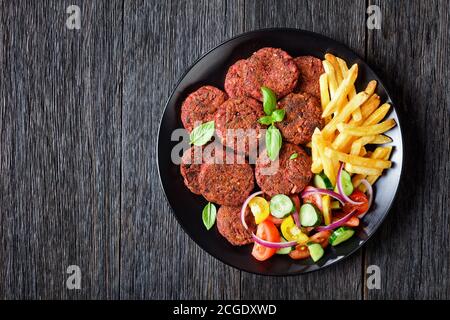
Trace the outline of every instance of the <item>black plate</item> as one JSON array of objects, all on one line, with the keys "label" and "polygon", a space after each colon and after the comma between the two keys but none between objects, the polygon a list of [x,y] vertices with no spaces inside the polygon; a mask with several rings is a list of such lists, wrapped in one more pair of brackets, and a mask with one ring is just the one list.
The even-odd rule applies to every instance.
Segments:
[{"label": "black plate", "polygon": [[180,116],[180,106],[187,95],[201,86],[208,84],[222,88],[227,70],[237,60],[248,57],[255,51],[263,47],[280,47],[294,57],[302,55],[312,55],[323,59],[324,54],[329,52],[346,60],[348,64],[359,63],[359,73],[356,85],[358,91],[362,90],[371,79],[378,80],[377,93],[383,101],[392,102],[386,89],[382,82],[369,66],[353,52],[345,46],[331,39],[311,32],[294,29],[266,29],[243,34],[221,44],[204,55],[184,74],[167,102],[161,121],[158,140],[158,166],[161,183],[168,201],[177,219],[183,228],[196,243],[210,254],[228,265],[250,272],[265,275],[294,275],[318,270],[337,262],[350,255],[362,246],[374,233],[385,218],[392,204],[400,181],[403,153],[401,132],[398,117],[393,107],[388,117],[396,119],[398,125],[387,134],[393,139],[394,150],[391,159],[394,165],[376,182],[374,203],[371,210],[362,221],[362,225],[358,230],[356,236],[334,248],[328,247],[323,258],[315,265],[311,259],[296,261],[280,254],[264,262],[258,262],[250,254],[252,246],[233,247],[219,234],[215,226],[208,232],[202,224],[201,213],[206,201],[200,196],[192,194],[184,185],[179,170],[179,166],[172,163],[171,158],[172,148],[179,142],[170,140],[173,130],[182,127]]}]

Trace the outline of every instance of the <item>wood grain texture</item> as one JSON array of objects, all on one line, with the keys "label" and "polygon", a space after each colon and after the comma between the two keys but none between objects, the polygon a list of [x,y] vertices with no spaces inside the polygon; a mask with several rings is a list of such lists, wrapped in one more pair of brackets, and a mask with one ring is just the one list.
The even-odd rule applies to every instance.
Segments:
[{"label": "wood grain texture", "polygon": [[[118,298],[120,179],[120,134],[121,94],[120,90],[122,53],[121,48],[121,2],[115,1],[2,1],[0,29],[1,33],[0,156],[0,298],[64,298]],[[78,2],[82,9],[82,29],[77,31],[68,30],[65,26],[67,6]],[[82,273],[82,290],[70,291],[66,289],[66,268],[72,264],[79,265]]]},{"label": "wood grain texture", "polygon": [[[270,27],[293,27],[317,32],[333,38],[346,44],[360,55],[364,57],[365,43],[365,15],[365,3],[361,1],[288,1],[246,1],[245,12],[250,14],[246,14],[245,25],[246,30]],[[248,299],[362,299],[362,293],[361,283],[362,277],[362,261],[361,250],[347,260],[320,272],[288,278],[269,278],[243,273],[241,284],[241,297]]]},{"label": "wood grain texture", "polygon": [[450,203],[449,191],[450,181],[450,146],[449,117],[450,99],[448,93],[450,89],[449,81],[450,73],[447,60],[450,53],[449,13],[450,7],[448,1],[402,1],[400,5],[395,1],[375,1],[382,11],[382,21],[381,30],[369,31],[368,54],[368,61],[386,81],[387,85],[394,97],[397,110],[401,116],[404,141],[404,171],[398,197],[392,210],[377,234],[368,245],[366,265],[378,265],[381,270],[381,290],[366,290],[365,297],[369,299],[448,299],[450,295],[450,252],[449,219],[448,210]]},{"label": "wood grain texture", "polygon": [[156,151],[159,122],[165,102],[184,70],[209,49],[235,34],[242,32],[242,1],[150,1],[126,1],[124,15],[124,57],[123,122],[122,218],[121,247],[121,298],[172,299],[197,299],[202,298],[231,299],[240,297],[239,272],[225,265],[208,255],[190,240],[177,223],[169,208],[160,186],[156,164]]}]

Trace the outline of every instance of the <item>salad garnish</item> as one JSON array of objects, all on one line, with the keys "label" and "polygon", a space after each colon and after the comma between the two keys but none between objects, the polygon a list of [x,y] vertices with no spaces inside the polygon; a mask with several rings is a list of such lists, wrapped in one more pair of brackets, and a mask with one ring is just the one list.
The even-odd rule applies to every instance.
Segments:
[{"label": "salad garnish", "polygon": [[190,134],[190,144],[192,144],[196,146],[200,146],[204,145],[211,140],[211,139],[214,134],[215,129],[215,125],[214,121],[210,121],[205,123],[204,123],[194,128]]},{"label": "salad garnish", "polygon": [[217,210],[214,204],[210,202],[208,202],[208,203],[204,208],[202,212],[202,219],[205,226],[207,230],[210,230],[214,224],[216,219]]}]

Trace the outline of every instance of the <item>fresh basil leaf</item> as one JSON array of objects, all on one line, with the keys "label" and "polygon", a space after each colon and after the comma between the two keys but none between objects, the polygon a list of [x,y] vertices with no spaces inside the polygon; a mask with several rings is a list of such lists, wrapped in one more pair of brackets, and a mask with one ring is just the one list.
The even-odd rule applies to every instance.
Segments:
[{"label": "fresh basil leaf", "polygon": [[202,212],[202,219],[205,226],[207,230],[210,230],[214,224],[216,219],[216,215],[217,211],[215,205],[210,202],[208,202],[208,203],[204,208]]},{"label": "fresh basil leaf", "polygon": [[294,153],[290,156],[290,160],[296,159],[298,157],[298,153],[294,152],[296,153]]},{"label": "fresh basil leaf", "polygon": [[264,116],[259,119],[258,118],[258,122],[264,125],[271,125],[273,121],[272,116]]},{"label": "fresh basil leaf", "polygon": [[276,108],[276,104],[277,102],[275,93],[270,89],[266,87],[261,87],[261,91],[263,96],[263,108],[266,115],[270,116],[272,113]]},{"label": "fresh basil leaf", "polygon": [[280,132],[279,129],[272,125],[268,128],[268,129],[266,133],[266,148],[268,156],[270,160],[275,161],[277,158],[282,145],[282,137]]},{"label": "fresh basil leaf", "polygon": [[285,115],[285,110],[283,109],[275,109],[272,114],[272,118],[274,122],[280,122],[284,119]]},{"label": "fresh basil leaf", "polygon": [[214,122],[215,121],[211,121],[204,123],[194,128],[190,134],[190,144],[192,144],[196,146],[201,146],[207,143],[211,139],[214,134],[215,127]]}]

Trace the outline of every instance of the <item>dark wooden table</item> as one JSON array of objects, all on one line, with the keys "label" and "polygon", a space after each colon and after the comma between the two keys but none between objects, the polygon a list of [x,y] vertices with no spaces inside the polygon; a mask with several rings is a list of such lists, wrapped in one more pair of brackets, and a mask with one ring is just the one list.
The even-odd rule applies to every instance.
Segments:
[{"label": "dark wooden table", "polygon": [[[371,1],[358,1],[154,0],[150,1],[104,0],[0,1],[0,298],[75,299],[155,299],[242,298],[311,299],[450,298],[450,227],[449,212],[450,140],[449,1]],[[364,248],[345,261],[323,271],[298,277],[270,278],[239,272],[209,256],[184,234],[171,212],[160,187],[155,161],[158,126],[165,102],[183,71],[204,53],[226,39],[245,31],[274,26],[294,27],[318,32],[345,43],[367,61],[386,82],[395,99],[397,109],[401,116],[405,147],[405,165],[399,195],[389,216],[378,232]],[[366,29],[367,6],[377,4],[382,12],[381,30]],[[71,3],[81,7],[81,30],[66,29],[67,8]],[[81,290],[68,290],[66,268],[70,265],[79,265],[82,273]],[[380,266],[382,288],[370,290],[366,287],[368,265]]]}]

